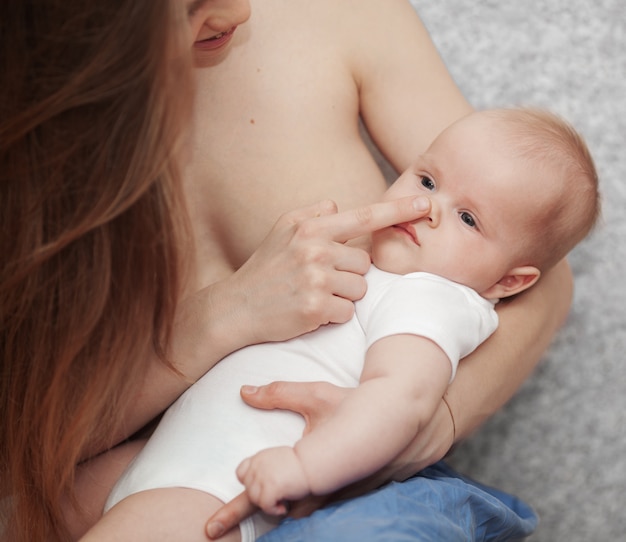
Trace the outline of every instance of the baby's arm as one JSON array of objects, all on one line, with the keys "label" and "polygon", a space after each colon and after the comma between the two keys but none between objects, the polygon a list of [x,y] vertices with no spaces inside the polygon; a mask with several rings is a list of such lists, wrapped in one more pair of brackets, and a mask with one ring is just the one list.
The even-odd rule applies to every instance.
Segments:
[{"label": "baby's arm", "polygon": [[265,450],[244,461],[238,470],[238,476],[246,488],[246,495],[227,505],[220,515],[241,507],[241,499],[247,499],[270,514],[281,514],[286,512],[284,500],[297,500],[311,494],[321,495],[330,493],[350,483],[370,475],[394,459],[407,445],[424,424],[431,418],[448,384],[451,374],[451,365],[445,353],[436,344],[425,338],[413,335],[393,335],[375,342],[368,350],[360,384],[340,405],[335,415],[297,442],[294,448],[282,447]]},{"label": "baby's arm", "polygon": [[451,375],[451,364],[445,353],[434,342],[419,336],[404,334],[386,337],[374,343],[368,350],[359,387],[342,402],[335,416],[296,443],[295,450],[301,461],[313,494],[326,494],[373,473],[391,461],[400,452],[431,417],[446,389]]}]

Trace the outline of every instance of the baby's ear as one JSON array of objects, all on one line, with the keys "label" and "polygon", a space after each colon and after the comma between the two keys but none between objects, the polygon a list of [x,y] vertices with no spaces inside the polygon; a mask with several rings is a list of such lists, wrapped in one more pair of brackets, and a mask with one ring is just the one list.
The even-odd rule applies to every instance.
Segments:
[{"label": "baby's ear", "polygon": [[512,296],[527,289],[536,283],[540,276],[540,272],[536,267],[530,266],[524,266],[511,269],[495,284],[480,294],[487,299],[500,299]]}]

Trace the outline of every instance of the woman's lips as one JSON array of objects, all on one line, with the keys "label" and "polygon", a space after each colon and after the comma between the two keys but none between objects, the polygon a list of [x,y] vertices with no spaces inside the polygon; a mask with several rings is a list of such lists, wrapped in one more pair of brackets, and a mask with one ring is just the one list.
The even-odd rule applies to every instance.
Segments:
[{"label": "woman's lips", "polygon": [[204,51],[213,50],[218,49],[224,46],[232,37],[237,27],[235,26],[229,30],[218,34],[209,38],[201,40],[194,42],[194,48]]}]

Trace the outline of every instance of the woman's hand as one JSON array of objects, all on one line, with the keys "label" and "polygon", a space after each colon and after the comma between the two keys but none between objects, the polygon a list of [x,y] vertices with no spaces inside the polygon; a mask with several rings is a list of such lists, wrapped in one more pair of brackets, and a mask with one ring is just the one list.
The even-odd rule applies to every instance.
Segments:
[{"label": "woman's hand", "polygon": [[[290,509],[290,515],[294,517],[304,517],[330,501],[358,496],[391,480],[403,481],[428,466],[443,458],[453,444],[454,436],[454,426],[449,409],[442,399],[433,417],[415,437],[409,446],[391,463],[373,475],[330,495],[309,497],[301,501],[295,502]],[[353,389],[342,388],[326,382],[275,382],[258,388],[243,386],[241,394],[246,403],[254,407],[268,410],[275,409],[291,410],[303,416],[305,420],[305,435],[333,415],[338,406]],[[212,522],[219,522],[226,531],[255,510],[246,499],[242,499],[219,512],[212,518]]]},{"label": "woman's hand", "polygon": [[[280,409],[293,411],[302,415],[305,420],[305,435],[333,414],[338,406],[351,390],[323,382],[300,383],[296,382],[274,382],[258,388],[247,386],[242,387],[241,395],[245,402],[254,407],[266,410]],[[217,539],[258,510],[246,492],[246,490],[222,507],[208,520],[206,528],[207,535],[212,539]],[[332,499],[332,495],[306,497],[306,499],[289,504],[289,516],[300,517],[308,515]]]},{"label": "woman's hand", "polygon": [[225,309],[234,313],[239,329],[248,333],[241,345],[263,342],[285,340],[313,330],[327,323],[342,323],[348,321],[354,313],[353,301],[360,299],[367,291],[364,276],[370,265],[370,255],[364,250],[346,245],[347,241],[394,224],[417,219],[429,209],[430,204],[427,198],[419,197],[374,204],[366,207],[339,213],[334,202],[326,201],[288,213],[281,217],[262,244],[243,266],[224,282],[222,292],[229,292],[229,301]]},{"label": "woman's hand", "polygon": [[[302,415],[305,421],[305,435],[333,415],[341,402],[354,389],[338,387],[327,382],[274,382],[257,388],[244,386],[240,394],[246,403],[256,408],[268,410],[275,409],[289,410]],[[443,458],[454,444],[454,424],[450,412],[443,399],[431,419],[415,437],[407,448],[397,456],[393,462],[370,478],[358,482],[354,487],[359,489],[358,494],[392,480],[403,481],[430,465]],[[370,486],[363,490],[364,482]]]}]

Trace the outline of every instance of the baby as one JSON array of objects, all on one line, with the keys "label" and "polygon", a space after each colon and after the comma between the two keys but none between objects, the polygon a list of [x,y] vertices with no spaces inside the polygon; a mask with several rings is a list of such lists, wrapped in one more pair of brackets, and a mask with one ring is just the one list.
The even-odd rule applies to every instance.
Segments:
[{"label": "baby", "polygon": [[[375,472],[394,459],[432,415],[455,373],[458,362],[497,329],[496,302],[529,288],[591,230],[599,213],[598,183],[592,159],[581,137],[568,125],[548,112],[521,109],[474,112],[444,130],[422,156],[385,192],[385,200],[424,193],[431,200],[431,211],[419,220],[382,229],[372,236],[372,267],[367,275],[368,292],[356,305],[356,315],[346,324],[330,325],[290,341],[249,346],[230,355],[194,385],[168,410],[152,438],[115,487],[108,500],[109,514],[123,514],[129,499],[175,499],[176,490],[195,491],[200,503],[210,493],[212,510],[235,497],[226,507],[242,521],[239,532],[229,531],[227,540],[253,540],[274,525],[273,517],[286,513],[287,502],[312,494],[327,494]],[[302,437],[303,419],[291,412],[259,411],[246,406],[237,395],[242,384],[261,385],[275,380],[326,381],[353,389],[330,419]],[[149,527],[158,532],[160,522],[185,521],[182,516],[152,517],[148,500],[144,515],[136,521],[144,534]],[[218,521],[209,524],[209,535],[216,538],[224,533]],[[264,511],[244,520],[253,504]]]}]

